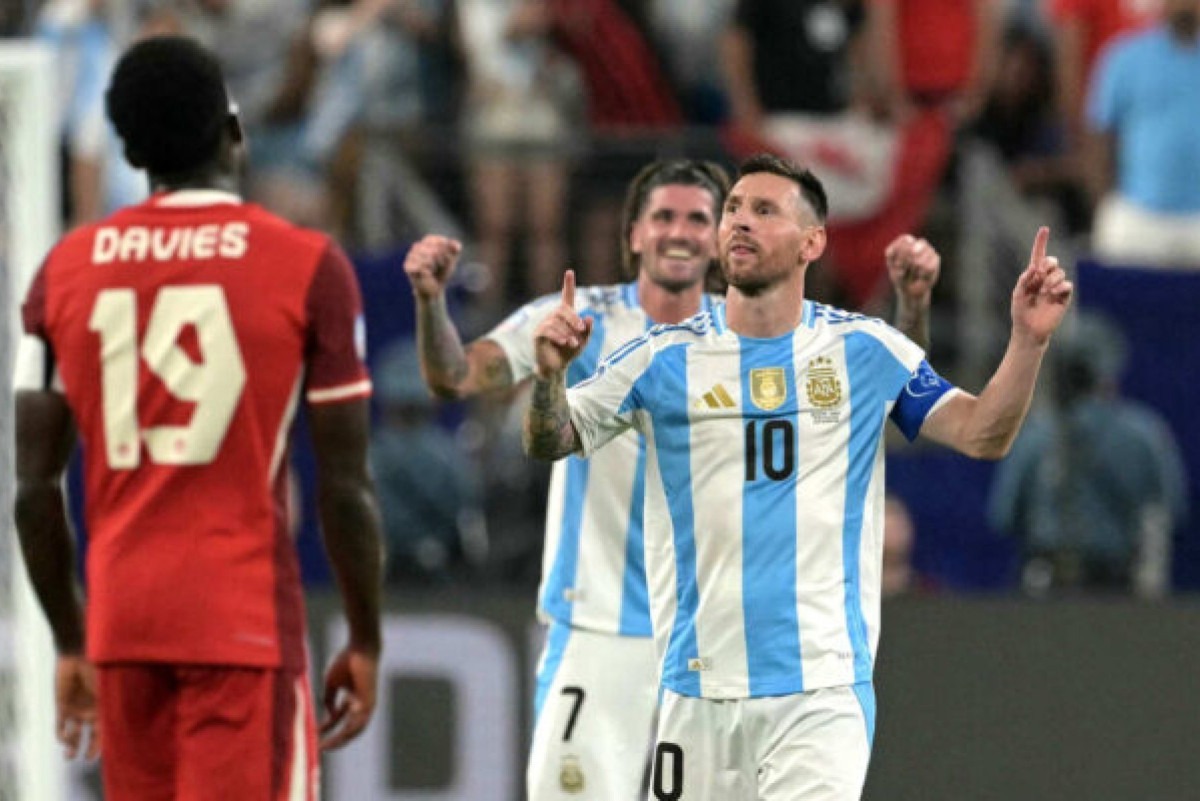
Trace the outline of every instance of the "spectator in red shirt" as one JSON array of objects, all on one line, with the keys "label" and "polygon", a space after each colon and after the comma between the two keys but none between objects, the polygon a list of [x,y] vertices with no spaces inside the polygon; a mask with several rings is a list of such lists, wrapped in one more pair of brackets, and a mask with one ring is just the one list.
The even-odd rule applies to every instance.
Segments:
[{"label": "spectator in red shirt", "polygon": [[1162,4],[1161,0],[1049,0],[1049,13],[1054,39],[1055,65],[1058,81],[1059,105],[1074,149],[1082,148],[1083,138],[1082,112],[1090,75],[1101,50],[1118,34],[1142,29],[1157,20]]},{"label": "spectator in red shirt", "polygon": [[947,107],[960,119],[970,119],[980,106],[994,68],[999,37],[998,24],[999,8],[996,0],[870,0],[868,18],[870,49],[875,64],[873,82],[884,97],[893,117],[899,120],[907,119],[917,107]]}]

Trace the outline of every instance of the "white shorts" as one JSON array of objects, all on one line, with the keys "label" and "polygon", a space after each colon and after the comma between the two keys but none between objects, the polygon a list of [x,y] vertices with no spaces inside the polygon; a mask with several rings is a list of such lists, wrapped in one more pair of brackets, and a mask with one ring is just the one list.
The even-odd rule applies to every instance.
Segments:
[{"label": "white shorts", "polygon": [[1182,214],[1166,214],[1148,210],[1114,193],[1105,197],[1097,208],[1093,224],[1093,248],[1097,257],[1112,264],[1134,267],[1200,267],[1200,213]]},{"label": "white shorts", "polygon": [[643,796],[657,700],[657,658],[652,638],[599,634],[552,622],[538,668],[533,741],[526,776],[529,801],[596,799],[604,801],[635,801]]},{"label": "white shorts", "polygon": [[658,801],[859,801],[865,781],[874,729],[875,699],[871,683],[828,688],[784,696],[722,700],[687,697],[664,690],[660,711],[649,800]]}]

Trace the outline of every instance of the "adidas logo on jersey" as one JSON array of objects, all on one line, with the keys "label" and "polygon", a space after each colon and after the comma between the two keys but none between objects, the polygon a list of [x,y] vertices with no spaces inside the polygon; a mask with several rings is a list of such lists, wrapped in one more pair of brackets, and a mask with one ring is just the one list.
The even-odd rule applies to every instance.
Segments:
[{"label": "adidas logo on jersey", "polygon": [[695,404],[697,409],[735,409],[737,405],[723,385],[717,384],[709,391],[705,393]]}]

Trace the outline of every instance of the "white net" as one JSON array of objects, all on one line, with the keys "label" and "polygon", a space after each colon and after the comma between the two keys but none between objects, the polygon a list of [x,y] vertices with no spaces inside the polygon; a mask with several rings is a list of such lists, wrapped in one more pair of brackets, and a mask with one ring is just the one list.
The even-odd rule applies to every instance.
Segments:
[{"label": "white net", "polygon": [[53,114],[46,111],[54,94],[51,54],[35,44],[18,41],[0,42],[0,645],[0,801],[28,801],[63,798],[63,766],[54,740],[52,687],[53,655],[48,629],[26,581],[11,516],[13,497],[13,459],[12,378],[15,343],[19,334],[17,309],[24,289],[57,232],[57,150]]}]

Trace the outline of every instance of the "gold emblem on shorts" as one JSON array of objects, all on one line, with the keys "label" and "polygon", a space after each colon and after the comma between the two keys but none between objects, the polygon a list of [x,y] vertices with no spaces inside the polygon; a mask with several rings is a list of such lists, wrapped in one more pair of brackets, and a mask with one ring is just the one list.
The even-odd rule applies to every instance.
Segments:
[{"label": "gold emblem on shorts", "polygon": [[578,757],[571,755],[563,756],[560,774],[560,786],[565,793],[575,794],[582,792],[585,786],[585,780]]},{"label": "gold emblem on shorts", "polygon": [[751,400],[758,408],[769,411],[779,408],[787,398],[784,367],[772,367],[770,368],[755,368],[750,371],[751,391]]},{"label": "gold emblem on shorts", "polygon": [[806,388],[808,399],[811,405],[818,408],[829,408],[839,405],[842,401],[842,389],[838,374],[830,357],[821,357],[811,360],[808,366]]}]

